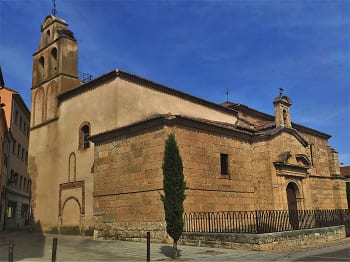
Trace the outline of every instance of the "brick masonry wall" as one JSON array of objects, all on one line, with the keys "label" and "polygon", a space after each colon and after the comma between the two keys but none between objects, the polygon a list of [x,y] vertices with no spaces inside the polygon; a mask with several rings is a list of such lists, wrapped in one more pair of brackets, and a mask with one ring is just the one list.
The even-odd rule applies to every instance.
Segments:
[{"label": "brick masonry wall", "polygon": [[[184,204],[185,212],[207,212],[236,210],[287,209],[286,187],[291,178],[283,176],[277,176],[273,163],[281,152],[291,151],[293,158],[289,163],[296,164],[295,154],[306,154],[306,149],[292,135],[284,133],[268,141],[263,141],[252,144],[240,139],[178,126],[160,126],[151,130],[143,131],[137,134],[119,137],[95,146],[94,179],[94,208],[95,228],[99,231],[99,235],[111,238],[138,239],[145,237],[147,230],[152,232],[152,239],[159,241],[168,241],[169,239],[165,231],[165,226],[163,206],[160,200],[163,184],[162,165],[165,141],[169,133],[174,133],[179,147],[183,162],[185,179],[187,184],[186,197]],[[342,197],[343,191],[341,185],[337,191],[334,180],[326,178],[299,178],[294,178],[300,189],[298,208],[340,208],[343,204],[334,204]],[[220,165],[220,153],[228,154],[228,175],[222,175]],[[313,205],[313,195],[320,200]]]},{"label": "brick masonry wall", "polygon": [[166,238],[163,206],[160,200],[160,193],[163,187],[162,181],[163,177],[161,168],[164,149],[164,143],[166,135],[163,129],[141,134],[134,136],[124,136],[114,140],[95,147],[95,154],[94,175],[95,179],[94,188],[94,205],[95,227],[99,232],[100,236],[123,239],[145,237],[147,230],[152,232],[152,238],[162,239]]},{"label": "brick masonry wall", "polygon": [[335,227],[320,228],[290,231],[272,233],[260,234],[219,233],[184,233],[179,241],[179,244],[186,245],[204,247],[226,248],[233,249],[262,250],[272,250],[277,248],[313,245],[328,242],[345,238],[345,230],[344,226],[333,226]]}]

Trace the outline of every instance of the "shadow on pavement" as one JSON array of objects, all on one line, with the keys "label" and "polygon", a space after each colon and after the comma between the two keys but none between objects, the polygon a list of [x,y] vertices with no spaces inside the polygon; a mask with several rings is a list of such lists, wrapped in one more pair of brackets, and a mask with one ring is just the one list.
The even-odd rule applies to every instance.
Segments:
[{"label": "shadow on pavement", "polygon": [[[168,257],[172,257],[173,251],[173,250],[172,246],[162,246],[160,249],[161,253]],[[178,257],[180,257],[182,252],[182,250],[178,249]]]},{"label": "shadow on pavement", "polygon": [[34,225],[34,229],[35,228],[40,230],[33,232],[32,229],[23,230],[19,231],[1,232],[0,237],[0,261],[7,261],[9,252],[9,241],[13,241],[14,245],[13,250],[13,256],[14,262],[26,258],[39,258],[43,257],[45,244],[45,236],[41,233],[40,221],[39,224]]}]

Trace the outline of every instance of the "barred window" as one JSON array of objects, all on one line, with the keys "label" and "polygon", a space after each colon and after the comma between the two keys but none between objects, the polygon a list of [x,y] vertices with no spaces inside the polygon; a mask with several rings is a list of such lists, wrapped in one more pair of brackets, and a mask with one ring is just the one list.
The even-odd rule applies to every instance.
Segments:
[{"label": "barred window", "polygon": [[90,147],[90,143],[89,138],[90,140],[90,134],[91,130],[90,129],[90,124],[88,122],[84,122],[81,126],[79,130],[79,149],[86,149]]}]

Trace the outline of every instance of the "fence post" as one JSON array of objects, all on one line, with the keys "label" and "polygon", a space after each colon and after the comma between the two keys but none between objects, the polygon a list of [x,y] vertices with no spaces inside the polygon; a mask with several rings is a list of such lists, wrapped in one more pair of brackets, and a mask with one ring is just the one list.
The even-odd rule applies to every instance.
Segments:
[{"label": "fence post", "polygon": [[256,230],[259,235],[260,232],[259,221],[258,216],[258,212],[259,211],[255,210],[256,222]]},{"label": "fence post", "polygon": [[13,250],[14,246],[13,241],[10,240],[9,243],[9,247],[8,260],[9,262],[13,262]]},{"label": "fence post", "polygon": [[210,233],[211,232],[210,219],[210,213],[206,213],[208,214],[208,232]]},{"label": "fence post", "polygon": [[147,262],[150,262],[150,232],[147,232]]},{"label": "fence post", "polygon": [[344,225],[345,227],[345,224],[343,216],[343,210],[342,209],[338,210],[340,211],[340,216],[341,222],[340,220],[341,225]]},{"label": "fence post", "polygon": [[52,253],[52,262],[55,262],[56,260],[57,243],[57,238],[53,238]]}]

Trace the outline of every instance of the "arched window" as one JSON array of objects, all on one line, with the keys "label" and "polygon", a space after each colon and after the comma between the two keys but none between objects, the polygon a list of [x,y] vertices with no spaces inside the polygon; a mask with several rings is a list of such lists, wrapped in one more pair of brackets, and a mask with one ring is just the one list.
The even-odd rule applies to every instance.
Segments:
[{"label": "arched window", "polygon": [[55,48],[52,48],[51,53],[52,59],[53,57],[56,61],[57,59],[57,48],[53,47]]},{"label": "arched window", "polygon": [[283,123],[286,124],[287,122],[287,114],[286,110],[283,110]]},{"label": "arched window", "polygon": [[50,38],[50,30],[47,30],[46,35],[47,33],[47,38]]},{"label": "arched window", "polygon": [[45,63],[44,58],[42,55],[39,59],[39,72],[41,77],[45,76],[44,75],[44,69]]},{"label": "arched window", "polygon": [[68,178],[68,182],[76,181],[76,157],[74,152],[72,152],[69,156],[69,165]]},{"label": "arched window", "polygon": [[90,147],[90,141],[89,143],[90,135],[90,124],[88,122],[84,122],[81,126],[79,132],[79,149],[86,149]]},{"label": "arched window", "polygon": [[55,47],[51,49],[51,67],[52,69],[51,74],[55,74],[55,73],[57,70],[57,48]]}]

